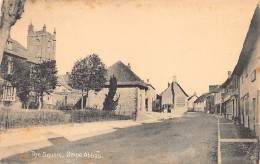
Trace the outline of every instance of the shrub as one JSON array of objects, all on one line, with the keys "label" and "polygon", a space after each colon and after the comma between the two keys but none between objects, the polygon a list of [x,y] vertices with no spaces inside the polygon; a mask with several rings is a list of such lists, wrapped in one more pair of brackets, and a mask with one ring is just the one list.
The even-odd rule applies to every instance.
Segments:
[{"label": "shrub", "polygon": [[66,113],[71,115],[70,123],[71,122],[76,123],[91,122],[98,121],[115,120],[124,120],[131,119],[131,117],[129,116],[124,116],[115,114],[115,112],[113,111],[100,110],[94,109],[89,109],[87,110],[74,110],[66,111]]},{"label": "shrub", "polygon": [[37,110],[19,109],[4,108],[0,109],[0,116],[1,130],[20,128],[31,126],[42,125],[51,125],[64,124],[69,123],[70,117],[70,115],[66,115],[66,114],[60,111],[56,110]]}]

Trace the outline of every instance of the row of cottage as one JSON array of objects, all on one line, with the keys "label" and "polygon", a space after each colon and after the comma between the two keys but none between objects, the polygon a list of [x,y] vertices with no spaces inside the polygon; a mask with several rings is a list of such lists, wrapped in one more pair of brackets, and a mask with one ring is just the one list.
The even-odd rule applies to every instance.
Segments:
[{"label": "row of cottage", "polygon": [[255,131],[259,134],[260,130],[259,124],[260,114],[260,44],[260,23],[260,12],[259,3],[256,8],[246,37],[243,46],[242,50],[240,54],[239,59],[233,71],[234,72],[229,71],[227,80],[223,84],[219,85],[215,85],[209,86],[209,93],[202,94],[194,103],[194,111],[200,111],[220,114],[239,123]]},{"label": "row of cottage", "polygon": [[[188,102],[188,95],[177,82],[175,77],[172,83],[169,83],[167,89],[159,95],[156,95],[154,87],[150,84],[148,80],[145,82],[132,71],[130,64],[126,65],[120,61],[107,68],[107,82],[104,88],[98,92],[90,91],[89,95],[87,100],[84,100],[84,106],[89,108],[102,109],[105,96],[108,92],[109,88],[109,78],[114,75],[117,79],[117,91],[116,93],[119,98],[117,109],[118,113],[125,115],[131,115],[137,111],[148,111],[171,112],[175,109],[180,109],[187,110]],[[56,60],[56,29],[52,34],[47,32],[45,24],[40,31],[35,31],[34,27],[31,23],[28,27],[27,48],[23,47],[20,43],[10,38],[7,40],[2,62],[1,65],[1,75],[0,84],[2,89],[1,98],[1,104],[22,107],[19,99],[16,95],[16,88],[12,87],[12,84],[4,79],[8,75],[12,75],[15,65],[15,60],[20,60],[32,66],[46,60]],[[58,84],[53,93],[44,94],[44,101],[43,108],[56,108],[66,105],[80,106],[81,101],[81,91],[72,88],[69,84],[68,74],[58,76]],[[37,104],[36,97],[32,92],[30,95],[30,104],[33,109],[33,104]]]}]

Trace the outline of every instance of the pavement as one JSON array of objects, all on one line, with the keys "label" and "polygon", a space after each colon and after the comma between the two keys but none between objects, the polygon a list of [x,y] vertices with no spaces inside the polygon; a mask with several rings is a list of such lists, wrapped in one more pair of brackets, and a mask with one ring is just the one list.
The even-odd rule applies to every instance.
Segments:
[{"label": "pavement", "polygon": [[174,114],[162,113],[151,112],[139,113],[137,121],[129,120],[108,121],[102,122],[92,122],[81,124],[70,124],[62,125],[46,126],[30,127],[18,129],[11,129],[4,133],[0,133],[0,160],[7,157],[42,148],[48,147],[54,145],[49,139],[63,138],[69,141],[76,141],[85,138],[102,135],[109,133],[115,132],[117,129],[130,127],[137,126],[141,125],[145,123],[152,123],[175,117],[181,117],[184,112],[179,111]]},{"label": "pavement", "polygon": [[222,164],[228,164],[233,163],[240,164],[250,164],[257,163],[257,156],[258,152],[257,143],[257,138],[254,132],[250,129],[246,128],[242,125],[234,124],[234,122],[225,118],[217,116],[219,120],[219,148],[220,146],[219,153],[219,162],[220,160]]}]

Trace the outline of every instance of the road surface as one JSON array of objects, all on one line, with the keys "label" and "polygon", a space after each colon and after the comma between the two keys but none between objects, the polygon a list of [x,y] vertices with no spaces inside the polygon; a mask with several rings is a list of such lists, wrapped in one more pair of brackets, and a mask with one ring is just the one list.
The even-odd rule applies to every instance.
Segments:
[{"label": "road surface", "polygon": [[12,164],[19,163],[37,163],[41,164],[48,163],[73,163],[77,164],[98,163],[109,163],[128,164],[137,163],[146,164],[169,163],[173,164],[184,163],[200,164],[205,163],[217,163],[218,147],[218,119],[213,115],[201,113],[188,113],[180,118],[176,118],[157,123],[151,123],[133,127],[118,129],[115,132],[107,134],[71,142],[64,138],[56,138],[50,139],[52,146],[37,150],[13,156],[2,160],[2,163],[8,163]]}]

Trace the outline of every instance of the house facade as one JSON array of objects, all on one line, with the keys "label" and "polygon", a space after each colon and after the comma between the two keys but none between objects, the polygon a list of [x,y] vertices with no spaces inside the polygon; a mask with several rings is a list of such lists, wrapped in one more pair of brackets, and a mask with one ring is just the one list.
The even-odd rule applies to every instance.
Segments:
[{"label": "house facade", "polygon": [[228,78],[221,86],[221,87],[223,91],[222,96],[222,100],[223,100],[221,105],[222,107],[222,113],[223,113],[225,117],[230,119],[235,120],[239,119],[239,94],[239,79],[237,75],[235,74],[231,74],[231,71],[228,71]]},{"label": "house facade", "polygon": [[188,110],[188,95],[177,82],[176,79],[176,77],[174,77],[174,79],[172,83],[168,83],[168,87],[165,91],[160,94],[161,98],[161,107],[163,112],[172,113],[172,110],[174,113],[174,110]]},{"label": "house facade", "polygon": [[197,99],[198,98],[195,92],[193,96],[192,94],[192,96],[188,98],[188,110],[190,111],[194,111],[194,103]]},{"label": "house facade", "polygon": [[239,77],[239,91],[238,96],[239,94],[240,118],[241,122],[244,126],[256,131],[259,133],[259,121],[260,99],[260,70],[259,72],[260,64],[260,49],[259,40],[260,42],[259,35],[260,30],[259,22],[260,24],[259,9],[259,3],[256,8],[245,40],[243,46],[238,62],[233,72]]},{"label": "house facade", "polygon": [[197,112],[206,112],[206,99],[208,95],[208,93],[205,93],[203,94],[194,101],[194,111]]}]

